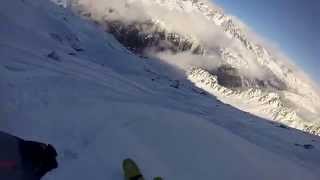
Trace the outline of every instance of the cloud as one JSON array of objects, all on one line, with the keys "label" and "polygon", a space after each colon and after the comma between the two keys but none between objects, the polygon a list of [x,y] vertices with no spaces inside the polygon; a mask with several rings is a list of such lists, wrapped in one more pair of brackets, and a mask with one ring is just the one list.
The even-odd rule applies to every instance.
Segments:
[{"label": "cloud", "polygon": [[166,63],[185,71],[195,67],[203,68],[209,70],[214,70],[218,68],[221,64],[222,63],[221,59],[218,55],[204,56],[195,55],[190,52],[184,52],[176,54],[173,54],[172,52],[166,51],[168,52],[164,52],[152,54],[152,56]]},{"label": "cloud", "polygon": [[139,4],[136,2],[131,1],[127,0],[69,0],[71,8],[76,11],[80,11],[91,14],[91,18],[97,21],[102,22],[108,20],[108,21],[115,20],[120,20],[124,22],[143,21],[147,20],[148,18],[147,14],[143,13],[145,12],[144,7]]},{"label": "cloud", "polygon": [[156,20],[159,25],[163,25],[167,30],[177,32],[187,36],[191,35],[201,41],[209,45],[216,44],[220,46],[227,43],[232,40],[226,37],[223,30],[205,18],[203,14],[196,12],[190,13],[181,11],[171,10],[165,7],[154,4],[153,1],[139,0],[69,0],[72,1],[72,8],[78,11],[80,10],[85,12],[89,12],[94,20],[101,22],[118,20],[124,23],[143,22],[153,19]]},{"label": "cloud", "polygon": [[[73,0],[73,9],[89,12],[94,20],[101,22],[117,20],[128,24],[139,22],[143,22],[152,20],[167,31],[179,33],[182,36],[189,38],[205,47],[208,50],[206,56],[201,56],[195,55],[190,52],[185,52],[178,54],[173,54],[169,52],[165,52],[153,54],[148,54],[153,57],[157,57],[163,61],[181,69],[186,70],[192,66],[202,67],[208,70],[211,70],[224,63],[220,53],[220,49],[228,49],[242,56],[237,58],[246,57],[241,59],[249,64],[239,69],[246,76],[263,78],[264,72],[257,63],[253,54],[247,51],[239,41],[235,40],[226,34],[221,27],[217,26],[209,20],[201,13],[197,11],[187,12],[174,9],[174,10],[164,6],[160,6],[149,0]],[[218,7],[215,5],[211,4],[211,6]],[[145,29],[149,31],[151,29]]]},{"label": "cloud", "polygon": [[[243,34],[250,40],[266,47],[272,56],[275,64],[273,69],[266,70],[265,65],[261,65],[257,60],[256,56],[253,52],[246,49],[241,42],[232,38],[224,32],[222,28],[216,25],[201,13],[193,10],[183,11],[166,6],[161,6],[155,3],[151,0],[70,0],[73,9],[79,10],[90,13],[93,19],[102,23],[106,21],[120,21],[129,24],[139,22],[144,22],[152,20],[160,26],[171,32],[176,32],[204,46],[208,50],[205,58],[188,52],[184,52],[180,54],[174,54],[167,52],[152,54],[153,57],[157,57],[162,60],[181,69],[187,68],[191,66],[199,66],[208,69],[215,68],[223,63],[228,63],[221,58],[220,49],[226,49],[238,57],[234,57],[246,64],[238,67],[240,72],[244,75],[249,77],[262,79],[271,77],[268,73],[272,71],[278,76],[286,79],[285,72],[293,72],[303,81],[311,82],[305,74],[293,65],[291,60],[280,51],[278,47],[258,35],[237,17],[230,16],[235,23],[241,28]],[[222,10],[219,6],[211,2],[205,1],[206,4],[221,12]],[[175,2],[167,0],[167,5]],[[178,6],[174,8],[180,8]],[[151,29],[145,29],[149,31]]]}]

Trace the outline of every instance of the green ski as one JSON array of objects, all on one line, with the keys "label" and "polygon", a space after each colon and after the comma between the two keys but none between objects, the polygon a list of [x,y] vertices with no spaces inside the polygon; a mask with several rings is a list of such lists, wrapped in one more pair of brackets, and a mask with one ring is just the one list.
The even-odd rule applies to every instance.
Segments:
[{"label": "green ski", "polygon": [[[125,179],[126,180],[145,180],[137,164],[131,159],[125,159],[123,162],[122,166],[123,168]],[[153,180],[163,180],[163,178],[161,177],[154,177]]]},{"label": "green ski", "polygon": [[144,180],[144,178],[140,171],[140,170],[136,163],[131,159],[125,159],[122,164],[125,178],[125,180]]},{"label": "green ski", "polygon": [[163,178],[161,177],[156,177],[152,180],[163,180]]}]

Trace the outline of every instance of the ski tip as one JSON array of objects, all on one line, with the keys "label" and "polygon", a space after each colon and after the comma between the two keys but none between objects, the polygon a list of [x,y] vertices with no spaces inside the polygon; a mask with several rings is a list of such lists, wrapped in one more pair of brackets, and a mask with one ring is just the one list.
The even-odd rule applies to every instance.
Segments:
[{"label": "ski tip", "polygon": [[123,164],[131,163],[135,163],[134,162],[132,159],[128,158],[127,158],[123,160]]},{"label": "ski tip", "polygon": [[154,179],[152,180],[163,180],[163,178],[161,177],[154,177]]},{"label": "ski tip", "polygon": [[124,168],[125,167],[131,167],[129,168],[134,167],[138,167],[134,160],[133,160],[129,158],[125,159],[124,159],[122,164]]},{"label": "ski tip", "polygon": [[137,165],[132,159],[128,158],[123,160],[123,165],[122,163],[124,174],[126,179],[135,179],[133,178],[137,179],[140,178],[138,179],[143,179],[143,177],[138,166]]}]

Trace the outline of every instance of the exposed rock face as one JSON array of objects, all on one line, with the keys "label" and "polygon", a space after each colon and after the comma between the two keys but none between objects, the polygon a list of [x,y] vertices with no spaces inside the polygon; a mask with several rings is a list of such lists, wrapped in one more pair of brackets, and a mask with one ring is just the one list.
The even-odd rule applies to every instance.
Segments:
[{"label": "exposed rock face", "polygon": [[[110,22],[106,22],[108,25],[108,32],[114,35],[116,39],[130,50],[135,53],[142,55],[147,55],[149,49],[155,52],[169,51],[173,53],[179,53],[187,51],[190,51],[194,54],[199,55],[203,55],[206,50],[201,46],[197,43],[192,41],[191,39],[187,38],[180,34],[172,32],[167,32],[158,27],[154,23],[150,22],[141,23],[138,22],[127,25],[119,21],[114,21]],[[218,83],[229,88],[250,88],[254,87],[258,88],[269,89],[284,90],[288,87],[281,81],[277,79],[274,75],[266,80],[263,80],[251,78],[241,75],[238,69],[226,64],[225,64],[210,72],[214,74],[218,77]]]},{"label": "exposed rock face", "polygon": [[[209,69],[200,65],[203,71],[206,71],[210,75],[206,76],[201,75],[201,82],[214,81],[214,88],[202,87],[210,92],[213,88],[212,95],[233,98],[230,105],[238,106],[232,102],[241,101],[243,107],[250,107],[243,110],[263,117],[272,120],[281,122],[289,126],[315,134],[319,134],[319,121],[320,107],[320,96],[310,81],[284,59],[276,53],[264,47],[263,43],[259,42],[248,33],[246,28],[237,20],[232,17],[225,14],[222,9],[204,0],[150,0],[148,1],[120,1],[125,3],[125,7],[119,8],[107,5],[102,12],[102,18],[95,18],[94,14],[95,12],[81,4],[77,4],[83,15],[106,27],[106,31],[110,33],[122,44],[133,53],[147,57],[151,54],[166,51],[176,54],[187,52],[187,54],[197,55],[201,58],[212,60],[216,63],[214,68]],[[203,22],[198,24],[193,20],[194,26],[200,25],[206,31],[201,31],[201,35],[191,30],[176,28],[171,24],[180,24],[170,19],[162,18],[161,15],[154,15],[152,12],[144,14],[145,17],[139,20],[128,18],[127,11],[134,10],[135,5],[143,7],[147,9],[149,7],[158,8],[169,14],[175,15],[180,13],[185,17],[191,16],[200,17],[196,20]],[[214,32],[218,30],[218,36],[230,40],[232,45],[226,45],[217,38],[210,39],[209,44],[206,40],[207,35]],[[122,14],[116,20],[110,20],[110,16]],[[250,106],[249,102],[255,102],[258,104]],[[200,68],[195,65],[195,69]]]},{"label": "exposed rock face", "polygon": [[144,54],[146,50],[152,50],[156,52],[163,51],[170,51],[174,53],[182,52],[187,51],[191,51],[195,54],[202,54],[204,50],[200,45],[193,42],[187,38],[183,36],[178,33],[172,32],[167,32],[156,25],[152,21],[146,22],[137,22],[129,24],[128,25],[119,21],[110,21],[105,23],[109,24],[108,25],[108,32],[114,35],[116,39],[129,49],[135,53]]},{"label": "exposed rock face", "polygon": [[242,78],[238,70],[230,66],[224,65],[219,67],[218,67],[216,71],[211,71],[211,73],[217,76],[218,83],[223,86],[231,88],[237,88],[242,87]]},{"label": "exposed rock face", "polygon": [[239,70],[229,65],[223,65],[219,67],[216,70],[210,71],[210,73],[217,76],[218,84],[219,84],[228,88],[235,89],[241,89],[258,88],[268,90],[273,90],[271,89],[278,90],[285,90],[287,89],[286,85],[275,77],[269,77],[268,79],[264,79],[252,78],[244,76],[239,72]]},{"label": "exposed rock face", "polygon": [[[234,100],[251,102],[246,105],[256,106],[263,110],[262,112],[266,113],[273,120],[287,125],[293,128],[299,129],[308,133],[316,135],[320,135],[320,124],[318,123],[305,121],[300,115],[296,113],[294,109],[287,105],[285,100],[278,94],[270,91],[269,92],[263,91],[258,88],[252,88],[245,90],[237,90],[233,89],[223,86],[218,83],[218,77],[203,69],[199,68],[195,68],[189,71],[189,79],[193,82],[199,87],[205,90],[210,93],[215,95],[228,101],[228,99]],[[260,116],[264,116],[263,114],[259,114],[259,112],[253,112]],[[241,105],[233,104],[241,109]]]}]

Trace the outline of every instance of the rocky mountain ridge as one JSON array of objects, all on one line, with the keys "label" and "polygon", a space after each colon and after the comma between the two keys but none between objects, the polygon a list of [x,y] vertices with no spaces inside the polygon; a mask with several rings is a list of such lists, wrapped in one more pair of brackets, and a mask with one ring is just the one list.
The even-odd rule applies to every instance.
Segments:
[{"label": "rocky mountain ridge", "polygon": [[[132,52],[141,56],[154,58],[151,54],[165,52],[169,52],[174,55],[187,52],[196,56],[203,57],[213,61],[219,61],[220,65],[212,69],[201,67],[193,67],[199,68],[217,78],[212,89],[225,89],[221,91],[212,91],[211,93],[217,97],[226,95],[235,99],[243,98],[242,101],[244,107],[252,101],[257,102],[262,112],[258,112],[252,107],[243,109],[250,112],[272,120],[279,121],[296,128],[316,134],[319,134],[319,120],[309,117],[317,117],[320,113],[320,98],[317,92],[309,81],[302,76],[300,72],[295,70],[292,66],[275,54],[265,48],[261,44],[256,43],[240,22],[232,17],[225,14],[222,9],[206,1],[194,0],[148,0],[120,1],[115,4],[110,0],[110,4],[105,7],[98,10],[83,2],[87,0],[74,0],[74,6],[77,11],[88,19],[94,21],[110,33],[122,44]],[[221,30],[224,34],[234,45],[226,46],[213,41],[214,47],[209,43],[205,43],[201,37],[186,27],[187,31],[179,31],[172,23],[175,15],[180,13],[186,15],[198,17],[206,23],[196,24],[192,26],[208,26],[208,34],[212,33],[210,28],[215,28]],[[149,8],[158,8],[160,12],[169,14],[169,19],[162,18],[162,16],[146,11],[143,19],[136,19],[132,20],[131,17],[126,17],[126,12],[135,11],[138,6],[145,10]],[[204,76],[200,72],[202,79],[207,76],[209,81],[213,81],[208,74]],[[253,67],[256,71],[254,74],[248,73]],[[117,5],[123,3],[124,7],[118,7]],[[266,103],[265,100],[271,98],[271,104],[269,100]],[[307,104],[308,108],[300,105]],[[97,16],[100,11],[103,15]],[[169,13],[173,14],[171,20]],[[212,54],[219,55],[211,57]],[[230,92],[234,96],[229,96]]]}]

